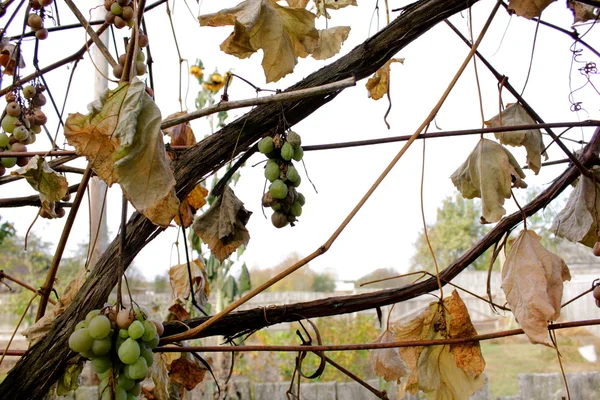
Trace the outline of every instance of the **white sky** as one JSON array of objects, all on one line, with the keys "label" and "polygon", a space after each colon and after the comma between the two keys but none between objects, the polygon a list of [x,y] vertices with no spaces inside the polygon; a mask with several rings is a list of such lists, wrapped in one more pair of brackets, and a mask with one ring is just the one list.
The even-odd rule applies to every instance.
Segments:
[{"label": "white sky", "polygon": [[[327,240],[403,145],[396,143],[359,148],[306,152],[304,159],[311,178],[319,191],[316,195],[304,174],[300,189],[307,201],[297,227],[278,230],[262,215],[260,201],[264,183],[262,166],[250,168],[263,158],[257,154],[247,162],[235,192],[253,214],[248,224],[251,239],[243,258],[249,267],[270,268],[294,251],[307,256]],[[368,98],[363,79],[293,128],[308,145],[412,134],[439,98],[469,50],[445,24],[440,24],[397,55],[406,59],[404,65],[392,65],[392,85],[393,107],[389,119],[391,130],[387,129],[382,118],[387,108],[386,99],[376,102]],[[418,233],[422,229],[419,191],[423,144],[420,140],[414,144],[326,254],[310,263],[312,269],[333,271],[342,279],[355,279],[377,268],[390,266],[404,272],[408,267]],[[548,123],[600,118],[598,94],[589,86],[573,95],[587,110],[575,114],[569,110],[570,78],[574,89],[585,83],[575,65],[571,71],[572,54],[569,49],[573,41],[566,35],[540,25],[531,73],[524,97]],[[332,61],[300,59],[295,71],[277,83],[267,85],[260,65],[262,53],[243,60],[219,52],[219,45],[231,32],[231,28],[200,28],[182,2],[177,2],[174,11],[175,27],[182,56],[191,63],[184,66],[184,93],[187,85],[187,68],[198,58],[202,59],[209,74],[216,66],[221,73],[230,69],[262,88],[285,88]],[[498,70],[506,75],[517,89],[521,89],[526,78],[536,23],[508,15],[502,8],[479,49]],[[455,193],[449,176],[466,158],[478,140],[478,136],[427,141],[424,209],[428,223],[434,221],[437,208],[445,197]],[[146,15],[153,58],[156,101],[165,117],[178,110],[178,58],[165,14],[165,6],[161,6]],[[472,64],[460,80],[436,119],[437,125],[444,130],[470,129],[482,126]],[[178,230],[170,228],[142,251],[134,262],[148,279],[166,272],[177,260],[171,249]],[[367,38],[374,1],[359,0],[359,6],[333,11],[329,26],[350,25],[353,29],[340,54],[345,54]],[[40,44],[40,64],[44,66],[75,51],[85,39],[82,29],[51,34],[47,41]],[[66,111],[86,113],[86,104],[93,100],[93,70],[87,56],[77,69]],[[497,82],[482,64],[478,63],[485,117],[489,119],[499,112]],[[24,234],[35,214],[34,208],[0,210],[1,219],[13,222],[19,234]],[[55,245],[66,219],[37,221],[32,231]],[[117,232],[120,218],[120,191],[116,185],[109,193],[108,220],[111,240]],[[88,211],[85,203],[79,212],[68,249],[87,240]],[[555,2],[544,12],[544,19],[568,27],[573,18],[562,2]],[[564,169],[564,165],[543,168],[539,176],[525,169],[530,187],[543,187]],[[54,97],[63,98],[70,69],[63,68],[46,76]],[[474,6],[473,22],[478,33],[495,1],[483,0]],[[34,193],[24,181],[2,186],[2,198]],[[230,91],[230,100],[254,97],[254,90],[236,79]],[[236,1],[201,1],[202,14],[235,5]],[[186,102],[188,109],[193,110],[198,84],[191,77]],[[206,121],[196,121],[192,124],[198,139],[209,132]],[[467,32],[468,17],[466,12],[451,19],[463,32]],[[565,158],[555,145],[549,149],[550,159]],[[600,49],[598,35],[593,32],[584,39]],[[521,149],[509,148],[523,165],[526,153]],[[48,143],[41,138],[29,149],[46,150]],[[74,22],[67,9],[60,14],[62,24]],[[582,130],[574,128],[568,136],[581,140]],[[590,52],[584,51],[580,60],[597,61]],[[47,104],[50,126],[55,126],[56,118]],[[243,110],[230,111],[230,121],[243,114]],[[390,1],[392,9],[404,5],[405,1]],[[505,90],[503,102],[515,102]],[[506,209],[511,213],[516,207],[508,200]],[[87,2],[77,1],[84,13]],[[577,144],[567,142],[568,148],[577,149]],[[385,15],[381,12],[380,27],[384,25]],[[70,185],[78,179],[68,175]],[[375,19],[370,32],[377,31]],[[591,132],[588,128],[584,136],[589,139]],[[322,18],[318,27],[326,26]]]}]

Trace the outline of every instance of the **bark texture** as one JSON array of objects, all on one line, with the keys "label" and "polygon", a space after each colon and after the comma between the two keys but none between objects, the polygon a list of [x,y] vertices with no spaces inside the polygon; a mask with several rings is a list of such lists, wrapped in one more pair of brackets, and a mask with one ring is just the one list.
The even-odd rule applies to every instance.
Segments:
[{"label": "bark texture", "polygon": [[[0,399],[42,399],[62,374],[68,362],[74,355],[68,347],[68,338],[75,326],[89,311],[102,305],[118,280],[119,240],[118,236],[109,246],[94,268],[74,301],[56,321],[47,336],[29,350],[9,373],[0,386]],[[294,125],[337,96],[337,92],[293,102],[258,107],[207,138],[174,160],[173,165],[177,182],[176,190],[179,198],[184,198],[198,181],[223,165],[236,155],[243,152],[264,135],[278,129],[282,109],[289,124]],[[406,7],[400,16],[376,35],[354,49],[344,57],[314,73],[287,90],[292,90],[311,87],[336,81],[353,76],[358,80],[368,77],[398,52],[440,22],[473,4],[478,0],[422,0]],[[125,258],[127,266],[139,251],[160,233],[160,229],[136,212],[127,223]],[[382,301],[391,302],[392,293],[384,291],[380,294]],[[420,290],[427,289],[427,281],[415,286]],[[333,307],[339,308],[342,304],[334,302]],[[411,290],[414,296],[418,294],[417,290]],[[454,275],[461,271],[456,268]]]}]

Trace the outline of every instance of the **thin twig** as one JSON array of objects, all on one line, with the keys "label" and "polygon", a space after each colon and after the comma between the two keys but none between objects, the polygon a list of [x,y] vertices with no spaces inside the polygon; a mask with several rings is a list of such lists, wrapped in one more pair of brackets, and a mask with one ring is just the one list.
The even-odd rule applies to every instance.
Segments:
[{"label": "thin twig", "polygon": [[205,322],[189,331],[164,338],[161,342],[166,343],[188,339],[192,337],[215,323],[234,310],[258,294],[284,278],[314,259],[325,253],[331,246],[389,173],[415,140],[419,134],[433,119],[437,113],[474,54],[479,44],[485,35],[500,5],[498,0],[485,24],[479,37],[459,69],[436,105],[431,111],[426,119],[407,142],[386,168],[364,196],[327,241],[311,254],[288,268],[266,282],[254,289],[238,300],[228,306],[222,311],[216,314]]},{"label": "thin twig", "polygon": [[[1,282],[4,278],[11,281],[29,290],[34,293],[40,294],[40,291],[36,289],[30,285],[18,279],[6,274],[4,271],[0,270],[0,280]],[[56,301],[50,298],[49,297],[49,301],[52,305],[56,305]]]},{"label": "thin twig", "polygon": [[92,174],[91,164],[89,164],[83,176],[73,203],[68,216],[62,233],[60,238],[44,284],[41,289],[40,303],[37,312],[36,321],[37,321],[44,316],[48,300],[53,287],[60,262],[76,216],[83,198],[89,180]]}]

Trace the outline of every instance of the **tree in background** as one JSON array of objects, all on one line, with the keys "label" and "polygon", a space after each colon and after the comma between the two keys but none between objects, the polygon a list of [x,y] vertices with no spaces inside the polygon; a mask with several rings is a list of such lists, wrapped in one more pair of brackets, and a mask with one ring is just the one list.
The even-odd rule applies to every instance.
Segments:
[{"label": "tree in background", "polygon": [[[479,200],[466,200],[459,193],[454,196],[445,198],[437,211],[436,221],[427,227],[429,239],[437,260],[440,270],[444,269],[468,250],[488,232],[488,227],[480,223],[481,210]],[[411,271],[423,270],[435,273],[435,265],[423,231],[421,231],[415,244],[415,254],[411,261]],[[492,251],[488,250],[483,256],[479,258],[470,266],[474,269],[488,269]]]},{"label": "tree in background", "polygon": [[[15,233],[14,227],[8,222],[4,222],[0,224],[0,244],[2,243],[7,236],[13,236]],[[0,220],[2,219],[0,216]]]},{"label": "tree in background", "polygon": [[[387,267],[389,268],[379,268],[371,272],[356,280],[355,284],[355,288],[360,288],[363,283],[389,278],[397,277],[401,273],[393,268]],[[364,288],[379,289],[393,288],[397,287],[402,286],[409,283],[413,280],[409,277],[403,277],[401,278],[391,279],[379,282],[374,283],[364,286]]]},{"label": "tree in background", "polygon": [[[329,292],[335,291],[335,276],[329,272],[318,273],[312,270],[308,265],[296,271],[292,279],[287,278],[278,282],[265,291],[273,292],[296,291]],[[281,262],[273,267],[264,269],[252,268],[250,272],[253,284],[255,287],[260,285],[298,261],[302,258],[298,253],[292,253]]]}]

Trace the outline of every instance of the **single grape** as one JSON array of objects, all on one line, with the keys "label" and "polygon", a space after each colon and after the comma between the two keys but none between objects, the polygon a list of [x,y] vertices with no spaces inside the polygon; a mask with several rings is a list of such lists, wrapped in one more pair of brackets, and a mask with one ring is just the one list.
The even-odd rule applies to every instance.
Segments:
[{"label": "single grape", "polygon": [[301,144],[301,136],[296,133],[290,130],[287,134],[286,141],[295,148],[299,147]]},{"label": "single grape", "polygon": [[127,378],[124,374],[120,374],[117,380],[117,384],[121,387],[127,391],[132,390],[136,383],[134,380]]},{"label": "single grape", "polygon": [[104,5],[106,11],[110,11],[111,9],[112,4],[116,1],[114,0],[105,0]]},{"label": "single grape", "polygon": [[83,329],[88,327],[88,322],[84,320],[82,321],[81,321],[75,326],[75,330]]},{"label": "single grape", "polygon": [[271,206],[272,210],[277,211],[281,210],[282,206],[280,203],[278,203]]},{"label": "single grape", "polygon": [[1,134],[0,132],[0,148],[6,148],[9,144],[9,136],[2,132]]},{"label": "single grape", "polygon": [[118,64],[113,67],[113,76],[118,79],[120,79],[121,78],[124,71],[124,67],[122,65]]},{"label": "single grape", "polygon": [[1,159],[2,165],[6,168],[11,168],[15,166],[17,161],[17,158],[15,157],[4,157]]},{"label": "single grape", "polygon": [[293,216],[298,217],[302,214],[302,206],[296,200],[290,207],[290,212]]},{"label": "single grape", "polygon": [[111,11],[110,13],[110,9],[109,9],[105,16],[105,22],[108,24],[113,24],[115,20],[115,13],[114,15]]},{"label": "single grape", "polygon": [[90,360],[96,357],[97,356],[93,353],[91,349],[89,350],[79,353],[81,356],[89,360]]},{"label": "single grape", "polygon": [[127,394],[126,390],[118,385],[115,388],[114,399],[117,400],[127,400]]},{"label": "single grape", "polygon": [[131,378],[136,380],[145,378],[147,371],[148,367],[145,358],[140,357],[132,363],[126,366],[125,368],[128,369],[128,373]]},{"label": "single grape", "polygon": [[99,309],[94,309],[87,313],[86,316],[85,321],[89,322],[88,323],[97,316],[98,316],[101,314],[101,310]]},{"label": "single grape", "polygon": [[286,173],[286,177],[289,181],[293,182],[297,182],[300,177],[298,172],[296,168],[294,166],[290,165],[289,165]]},{"label": "single grape", "polygon": [[302,206],[304,206],[305,202],[305,198],[303,194],[301,193],[297,193],[298,197],[297,199],[298,203]]},{"label": "single grape", "polygon": [[135,340],[142,337],[144,334],[145,330],[144,325],[141,321],[137,320],[130,325],[128,329],[129,337]]},{"label": "single grape", "polygon": [[281,156],[284,160],[289,161],[294,157],[295,151],[291,144],[289,142],[285,142],[281,148]]},{"label": "single grape", "polygon": [[150,316],[150,311],[146,306],[142,305],[134,305],[132,308],[134,313],[137,320],[142,321],[146,319]]},{"label": "single grape", "polygon": [[164,326],[161,321],[152,320],[153,324],[155,325],[157,334],[160,336],[164,333]]},{"label": "single grape", "polygon": [[144,329],[144,333],[141,339],[145,342],[151,341],[155,336],[157,333],[156,327],[152,321],[148,320],[144,320],[143,323]]},{"label": "single grape", "polygon": [[140,356],[144,358],[146,361],[148,367],[152,366],[153,362],[153,355],[152,351],[149,347],[145,345],[141,345],[140,348],[141,349]]},{"label": "single grape", "polygon": [[153,339],[149,341],[146,341],[145,343],[150,349],[155,348],[158,344],[160,340],[158,333],[156,333]]},{"label": "single grape", "polygon": [[30,129],[35,133],[37,134],[41,133],[41,127],[40,125],[32,124]]},{"label": "single grape", "polygon": [[77,330],[72,333],[69,338],[69,346],[73,351],[81,353],[91,349],[93,343],[93,339],[90,335],[87,328],[84,328]]},{"label": "single grape", "polygon": [[102,373],[108,371],[112,365],[109,357],[96,357],[91,360],[91,364],[93,369],[96,373]]},{"label": "single grape", "polygon": [[23,96],[28,99],[32,99],[37,93],[35,86],[31,85],[29,85],[23,88]]},{"label": "single grape", "polygon": [[137,400],[137,396],[134,395],[129,392],[127,394],[127,400]]},{"label": "single grape", "polygon": [[281,180],[277,179],[270,184],[269,190],[274,199],[282,199],[286,197],[288,193],[288,188],[286,184]]},{"label": "single grape", "polygon": [[139,76],[143,75],[146,73],[147,69],[147,67],[145,63],[141,61],[136,61],[135,63],[136,75]]},{"label": "single grape", "polygon": [[297,187],[300,186],[302,180],[300,176],[298,176],[297,180],[293,182],[292,183],[293,187]]},{"label": "single grape", "polygon": [[149,44],[149,40],[147,35],[143,34],[140,34],[138,37],[138,45],[140,48],[144,48],[145,47]]},{"label": "single grape", "polygon": [[114,2],[111,6],[111,10],[110,10],[114,15],[119,16],[121,15],[123,10],[121,6],[116,2]]},{"label": "single grape", "polygon": [[111,325],[110,321],[105,315],[100,315],[95,317],[89,322],[88,329],[91,336],[95,339],[101,339],[106,337],[110,333]]},{"label": "single grape", "polygon": [[286,215],[283,212],[275,211],[271,217],[272,224],[277,228],[281,228],[287,225],[289,222]]},{"label": "single grape", "polygon": [[29,131],[25,126],[21,125],[15,128],[13,132],[13,136],[20,142],[25,142],[29,137]]},{"label": "single grape", "polygon": [[599,255],[600,257],[600,242],[596,242],[593,247],[593,254],[598,257]]},{"label": "single grape", "polygon": [[136,61],[143,62],[145,61],[145,55],[143,51],[141,50],[139,50],[136,55]]},{"label": "single grape", "polygon": [[132,311],[127,309],[123,309],[118,312],[117,317],[117,326],[122,329],[128,329],[129,327],[135,319],[134,320],[134,315]]},{"label": "single grape", "polygon": [[66,212],[64,208],[62,207],[56,207],[55,209],[55,213],[58,219],[59,218],[63,218],[66,214]]},{"label": "single grape", "polygon": [[139,382],[137,382],[133,388],[134,389],[128,390],[130,391],[128,392],[137,397],[138,396],[141,394],[141,383]]},{"label": "single grape", "polygon": [[117,0],[117,3],[123,7],[129,5],[131,2],[131,0]]},{"label": "single grape", "polygon": [[38,1],[42,7],[45,7],[50,5],[51,3],[52,5],[53,0],[38,0]]},{"label": "single grape", "polygon": [[593,291],[593,295],[595,299],[600,300],[600,285],[596,285],[598,286],[595,286]]},{"label": "single grape", "polygon": [[128,329],[120,329],[119,332],[119,337],[123,339],[125,339],[129,338],[129,334]]},{"label": "single grape", "polygon": [[140,354],[140,347],[138,343],[132,338],[128,338],[123,343],[118,350],[118,355],[120,360],[125,364],[131,364],[135,362],[139,358]]},{"label": "single grape", "polygon": [[13,117],[17,117],[21,114],[21,109],[20,105],[16,102],[11,102],[7,104],[6,108],[6,112],[9,116]]},{"label": "single grape", "polygon": [[134,16],[134,12],[132,7],[128,6],[124,6],[126,7],[122,7],[122,12],[121,14],[123,19],[127,21],[131,20]]},{"label": "single grape", "polygon": [[91,349],[93,353],[97,356],[102,356],[107,354],[110,352],[112,344],[111,342],[111,338],[112,337],[108,336],[102,339],[97,339],[93,341],[92,347]]},{"label": "single grape", "polygon": [[272,160],[268,160],[270,161],[266,163],[264,174],[266,179],[267,179],[271,182],[276,181],[274,180],[279,179],[280,175],[280,168],[278,164]]},{"label": "single grape", "polygon": [[7,133],[13,133],[13,132],[17,125],[16,125],[19,120],[18,119],[18,118],[7,115],[2,119],[1,124],[3,130]]},{"label": "single grape", "polygon": [[303,151],[302,147],[297,147],[294,151],[293,160],[294,160],[298,162],[302,160],[303,158]]},{"label": "single grape", "polygon": [[122,18],[118,15],[117,14],[114,18],[114,25],[117,29],[121,29],[127,26],[127,22]]},{"label": "single grape", "polygon": [[266,154],[271,153],[274,149],[274,144],[273,139],[271,136],[267,136],[265,137],[259,141],[258,145],[258,149],[261,153]]},{"label": "single grape", "polygon": [[42,93],[38,93],[33,99],[33,104],[38,107],[40,107],[44,106],[47,102],[47,100],[44,94]]},{"label": "single grape", "polygon": [[47,121],[47,118],[45,114],[42,110],[38,109],[37,108],[34,112],[34,120],[35,124],[40,125],[45,125]]},{"label": "single grape", "polygon": [[33,29],[33,30],[37,30],[42,28],[43,25],[43,21],[41,17],[37,14],[33,13],[30,13],[27,20],[27,25]]},{"label": "single grape", "polygon": [[106,371],[101,373],[97,373],[98,377],[101,381],[108,378],[110,376],[111,372],[111,370],[109,369]]},{"label": "single grape", "polygon": [[44,40],[48,38],[49,33],[47,29],[45,28],[41,28],[35,32],[35,37],[39,40]]}]

